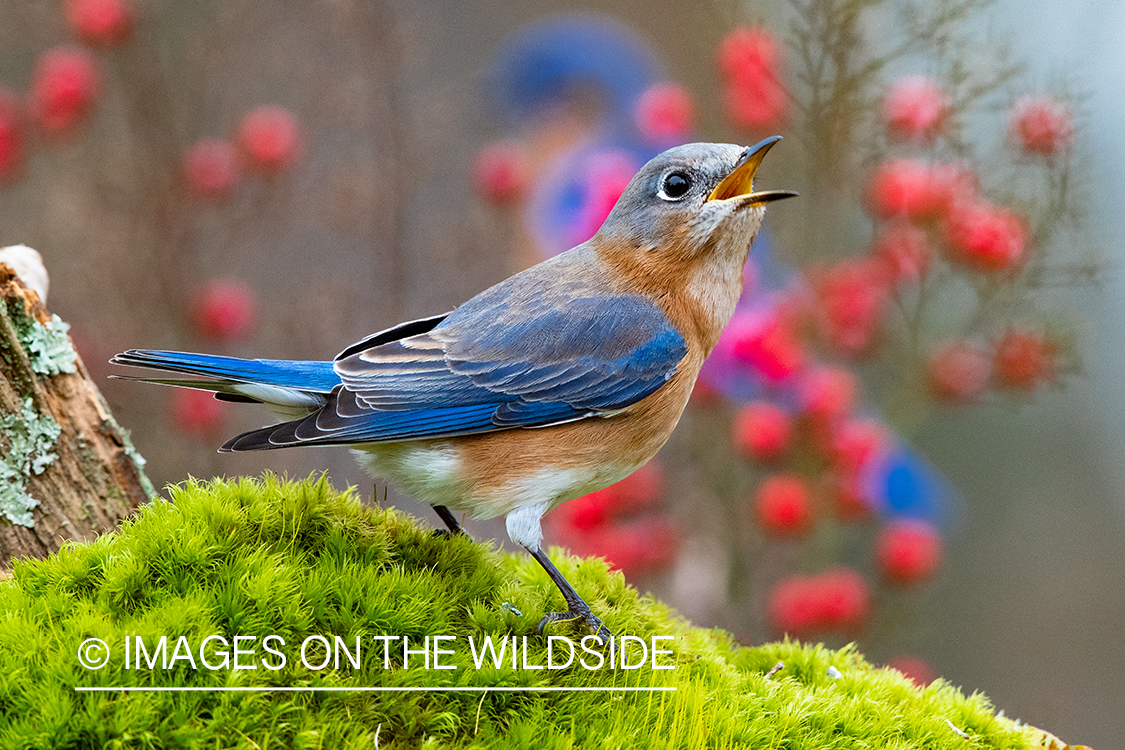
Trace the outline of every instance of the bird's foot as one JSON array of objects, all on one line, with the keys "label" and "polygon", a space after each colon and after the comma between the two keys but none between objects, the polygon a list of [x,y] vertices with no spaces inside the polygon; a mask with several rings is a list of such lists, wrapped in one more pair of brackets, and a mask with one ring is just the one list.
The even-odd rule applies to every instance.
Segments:
[{"label": "bird's foot", "polygon": [[445,506],[433,506],[435,510],[447,527],[446,529],[438,529],[434,531],[434,536],[439,536],[449,538],[460,535],[466,536],[464,537],[471,539],[460,523]]},{"label": "bird's foot", "polygon": [[568,612],[547,612],[538,625],[538,633],[542,635],[546,627],[555,622],[580,620],[588,627],[590,631],[599,641],[601,645],[605,645],[610,637],[612,639],[612,633],[588,607],[573,607]]}]

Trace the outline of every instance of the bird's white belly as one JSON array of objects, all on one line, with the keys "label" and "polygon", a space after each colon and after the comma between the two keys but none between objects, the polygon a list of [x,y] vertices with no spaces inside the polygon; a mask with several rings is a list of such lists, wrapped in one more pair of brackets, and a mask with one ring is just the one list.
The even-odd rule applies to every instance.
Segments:
[{"label": "bird's white belly", "polygon": [[556,467],[546,466],[529,475],[503,478],[498,482],[484,482],[466,477],[456,448],[446,441],[409,442],[370,444],[353,451],[362,467],[372,475],[383,478],[402,488],[420,501],[464,511],[476,518],[490,518],[520,509],[535,509],[535,519],[565,501],[599,490],[625,478],[643,464]]}]

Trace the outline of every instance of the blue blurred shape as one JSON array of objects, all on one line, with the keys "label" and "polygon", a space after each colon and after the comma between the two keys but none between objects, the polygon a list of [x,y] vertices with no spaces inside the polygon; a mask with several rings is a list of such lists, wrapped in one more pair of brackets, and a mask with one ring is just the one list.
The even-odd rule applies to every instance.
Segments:
[{"label": "blue blurred shape", "polygon": [[548,111],[555,105],[568,103],[576,96],[594,94],[604,120],[617,121],[630,118],[632,105],[641,93],[660,78],[660,65],[648,47],[630,28],[612,19],[595,15],[579,15],[549,18],[531,24],[508,38],[495,55],[487,73],[487,84],[498,114],[515,124]]},{"label": "blue blurred shape", "polygon": [[936,468],[914,451],[901,444],[886,453],[871,466],[865,483],[874,501],[886,515],[892,518],[904,518],[924,521],[947,530],[954,520],[957,497],[956,491]]}]

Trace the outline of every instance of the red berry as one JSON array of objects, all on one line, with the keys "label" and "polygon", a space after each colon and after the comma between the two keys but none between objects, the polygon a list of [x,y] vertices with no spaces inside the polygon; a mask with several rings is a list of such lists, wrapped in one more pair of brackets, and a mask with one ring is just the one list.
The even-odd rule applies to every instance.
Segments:
[{"label": "red berry", "polygon": [[664,484],[664,473],[660,464],[655,461],[650,461],[625,478],[606,489],[614,499],[615,507],[621,511],[628,511],[648,506],[659,500],[663,492]]},{"label": "red berry", "polygon": [[945,234],[953,259],[980,271],[1000,271],[1019,264],[1025,257],[1027,250],[1027,234],[1023,220],[1011,211],[985,203],[977,203],[958,207],[949,213],[945,223]]},{"label": "red berry", "polygon": [[19,99],[15,94],[6,88],[0,87],[0,181],[13,180],[20,174],[23,162],[23,117]]},{"label": "red berry", "polygon": [[253,291],[243,282],[232,279],[220,279],[208,283],[197,292],[192,307],[192,319],[197,332],[205,337],[222,340],[232,340],[246,335],[253,327],[256,316],[256,300]]},{"label": "red berry", "polygon": [[1063,104],[1050,98],[1038,96],[1024,96],[1015,103],[1010,112],[1010,131],[1020,146],[1024,153],[1048,157],[1069,149],[1073,134],[1073,113]]},{"label": "red berry", "polygon": [[884,265],[871,259],[862,258],[842,261],[831,267],[816,280],[817,295],[821,311],[821,329],[825,339],[838,351],[852,355],[858,355],[870,349],[878,334],[889,298],[886,269]]},{"label": "red berry", "polygon": [[629,575],[637,575],[661,570],[673,561],[679,545],[679,536],[675,528],[663,517],[648,518],[625,525],[609,526],[598,529],[589,535],[589,547],[593,553],[602,556],[614,567]]},{"label": "red berry", "polygon": [[826,630],[854,630],[864,623],[870,611],[870,594],[868,585],[859,574],[849,568],[833,568],[814,576],[793,576],[782,580],[771,592],[768,606],[769,620],[779,631],[796,635],[807,635]]},{"label": "red berry", "polygon": [[233,145],[226,141],[215,139],[206,139],[196,143],[185,154],[183,168],[187,187],[195,194],[203,198],[214,199],[225,197],[230,191],[238,177],[237,152]]},{"label": "red berry", "polygon": [[131,32],[133,24],[133,11],[127,0],[66,0],[66,13],[67,21],[71,28],[81,39],[89,44],[111,46],[119,44],[127,40]]},{"label": "red berry", "polygon": [[915,160],[897,159],[880,165],[871,176],[866,192],[865,203],[868,213],[877,218],[888,218],[901,217],[911,220],[919,220],[933,216],[939,208],[936,202],[930,165]]},{"label": "red berry", "polygon": [[33,76],[31,96],[31,109],[36,120],[42,129],[53,135],[61,135],[70,131],[92,110],[100,85],[100,79],[94,60],[90,54],[81,48],[64,46],[47,50],[38,58]]},{"label": "red berry", "polygon": [[649,88],[640,96],[634,110],[634,119],[638,130],[646,141],[656,144],[668,144],[683,140],[692,131],[694,119],[694,104],[690,94],[684,88],[671,83],[660,83]]},{"label": "red berry", "polygon": [[253,109],[243,117],[239,127],[239,145],[250,166],[264,172],[280,172],[292,166],[299,156],[301,145],[301,134],[295,117],[286,109],[276,106],[265,105]]},{"label": "red berry", "polygon": [[527,187],[529,177],[526,154],[522,146],[513,142],[497,142],[484,147],[477,155],[473,170],[475,185],[482,198],[488,202],[497,205],[504,205],[516,202],[522,197]]},{"label": "red berry", "polygon": [[770,592],[768,604],[768,617],[774,628],[779,632],[799,636],[807,635],[816,632],[821,626],[822,617],[815,593],[815,583],[813,579],[803,576],[791,576],[779,582]]},{"label": "red berry", "polygon": [[771,461],[780,458],[788,451],[792,438],[792,421],[789,415],[781,408],[771,403],[763,401],[755,401],[742,406],[736,415],[733,425],[734,444],[742,453],[752,459],[760,461]]},{"label": "red berry", "polygon": [[889,89],[883,101],[883,116],[891,137],[900,140],[924,142],[932,142],[941,129],[950,109],[949,99],[935,80],[925,76],[905,76],[898,79]]},{"label": "red berry", "polygon": [[201,437],[210,438],[221,431],[227,414],[227,404],[214,398],[213,393],[192,389],[177,388],[172,389],[170,406],[173,422],[182,432]]},{"label": "red berry", "polygon": [[853,407],[857,396],[857,384],[853,375],[845,369],[830,367],[819,367],[812,370],[803,378],[798,390],[798,398],[803,412],[816,426],[826,428],[834,425],[849,414]]},{"label": "red berry", "polygon": [[856,571],[843,567],[836,567],[823,572],[818,578],[818,595],[824,623],[829,629],[844,630],[853,630],[861,626],[866,620],[870,611],[870,593],[868,584]]},{"label": "red berry", "polygon": [[787,112],[787,94],[782,84],[780,43],[770,32],[760,27],[741,27],[730,32],[721,42],[718,55],[720,72],[724,80],[724,105],[727,116],[736,127],[753,130],[759,130],[775,126],[785,119]]},{"label": "red berry", "polygon": [[1056,367],[1056,346],[1040,333],[1010,329],[995,343],[994,356],[994,368],[995,374],[1001,385],[1008,388],[1027,391],[1032,390],[1042,382],[1054,380]]},{"label": "red berry", "polygon": [[984,352],[964,341],[956,341],[937,346],[930,357],[928,365],[930,386],[933,393],[939,399],[957,402],[968,402],[981,392],[988,380],[991,368],[989,358]]},{"label": "red berry", "polygon": [[739,319],[733,327],[731,334],[733,356],[754,368],[767,380],[776,382],[788,378],[803,367],[806,356],[792,321],[778,310],[764,316],[748,316]]},{"label": "red berry", "polygon": [[845,476],[855,476],[879,456],[887,446],[890,440],[887,429],[880,421],[873,419],[851,419],[838,424],[832,434],[832,450],[835,467]]},{"label": "red berry", "polygon": [[936,529],[928,523],[914,520],[900,520],[887,525],[876,540],[876,558],[882,573],[887,580],[895,584],[906,585],[919,583],[928,579],[932,576],[942,556],[941,538]]},{"label": "red berry", "polygon": [[556,518],[572,529],[583,532],[587,532],[605,525],[609,521],[614,500],[609,490],[603,489],[572,500],[562,504],[556,514]]},{"label": "red berry", "polygon": [[806,483],[797,476],[785,474],[776,474],[769,477],[760,484],[755,494],[754,508],[757,521],[764,531],[770,534],[787,535],[799,534],[808,530],[812,521],[812,512],[810,494]]},{"label": "red berry", "polygon": [[724,91],[724,112],[733,126],[740,129],[752,131],[762,131],[775,128],[784,122],[787,114],[786,108],[787,102],[784,89],[768,78],[754,83],[729,83]]},{"label": "red berry", "polygon": [[922,229],[904,221],[894,221],[887,224],[875,239],[872,249],[873,255],[884,264],[889,280],[895,283],[916,282],[923,278],[928,271],[931,253],[926,232]]},{"label": "red berry", "polygon": [[780,44],[776,37],[768,30],[763,27],[738,27],[729,32],[720,43],[718,54],[719,71],[725,80],[753,80],[776,71],[781,62]]}]

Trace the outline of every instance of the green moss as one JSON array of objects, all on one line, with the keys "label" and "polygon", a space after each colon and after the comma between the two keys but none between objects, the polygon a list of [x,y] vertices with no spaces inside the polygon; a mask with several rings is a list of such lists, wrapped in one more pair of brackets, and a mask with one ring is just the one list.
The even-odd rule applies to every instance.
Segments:
[{"label": "green moss", "polygon": [[[0,584],[0,747],[235,747],[258,748],[320,747],[689,748],[1029,748],[1028,736],[992,712],[985,697],[965,695],[943,682],[918,690],[898,673],[868,665],[854,649],[835,650],[786,642],[748,649],[721,632],[692,628],[658,603],[639,595],[601,561],[576,559],[554,551],[559,566],[616,633],[645,637],[671,635],[671,653],[659,661],[675,668],[534,670],[506,664],[475,667],[466,639],[489,635],[527,637],[529,664],[545,664],[546,644],[535,628],[544,610],[561,607],[561,598],[542,570],[525,557],[500,554],[464,538],[442,538],[396,511],[364,508],[351,493],[335,493],[324,479],[292,483],[270,478],[185,484],[141,511],[117,531],[88,544],[69,544],[48,559],[16,563],[11,580]],[[195,645],[210,635],[284,638],[289,660],[280,670],[266,669],[261,647],[246,661],[258,669],[194,669],[182,658],[169,669],[125,669],[121,649],[125,638],[141,637],[151,646],[167,635],[169,654],[180,635]],[[311,634],[372,643],[375,636],[406,636],[419,645],[425,636],[452,635],[447,671],[394,659],[386,670],[381,649],[365,651],[360,666],[313,670],[301,665],[295,647]],[[75,686],[174,686],[201,687],[668,686],[676,692],[75,692]],[[114,652],[107,666],[94,672],[79,666],[79,644],[96,636]],[[552,632],[578,639],[584,634],[560,623]],[[779,660],[785,669],[766,676]]]},{"label": "green moss", "polygon": [[0,457],[0,514],[12,523],[33,527],[32,509],[39,505],[39,501],[29,496],[26,488],[31,477],[42,473],[57,457],[52,450],[60,434],[60,426],[52,417],[35,412],[31,399],[26,399],[20,414],[9,414],[0,416],[0,440],[7,442],[6,449]]}]

